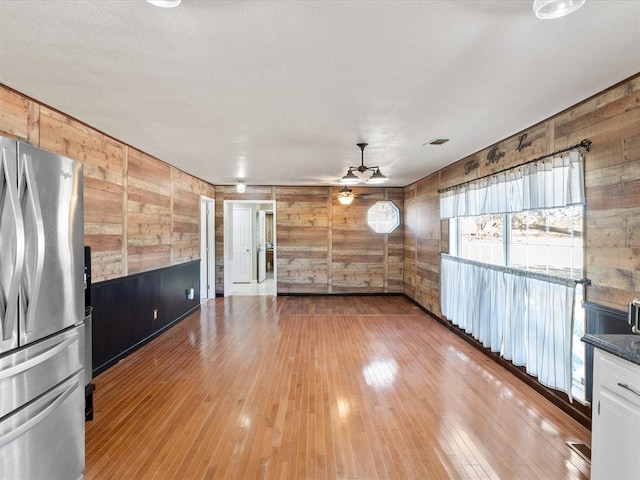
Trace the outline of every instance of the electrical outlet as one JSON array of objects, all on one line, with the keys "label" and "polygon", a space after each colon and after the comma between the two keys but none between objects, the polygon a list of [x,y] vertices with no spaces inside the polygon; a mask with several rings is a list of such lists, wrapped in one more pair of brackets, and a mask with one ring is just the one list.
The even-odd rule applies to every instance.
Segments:
[{"label": "electrical outlet", "polygon": [[153,320],[157,320],[158,318],[158,309],[154,309],[153,312]]}]

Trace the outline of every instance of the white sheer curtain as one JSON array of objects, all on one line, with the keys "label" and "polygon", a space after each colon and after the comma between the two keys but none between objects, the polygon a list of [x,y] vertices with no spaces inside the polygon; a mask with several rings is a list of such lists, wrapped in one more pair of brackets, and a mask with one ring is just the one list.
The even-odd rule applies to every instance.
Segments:
[{"label": "white sheer curtain", "polygon": [[529,164],[454,187],[443,192],[440,197],[440,206],[441,218],[451,218],[461,216],[474,216],[484,214],[511,213],[527,210],[560,207],[584,203],[584,181],[583,160],[579,151],[572,151],[556,157]]},{"label": "white sheer curtain", "polygon": [[575,287],[573,280],[482,263],[443,254],[441,273],[442,289],[441,308],[444,316],[491,350],[518,366],[524,366],[529,374],[537,377],[543,385],[565,392],[571,400],[572,373],[571,369],[574,295]]},{"label": "white sheer curtain", "polygon": [[[567,393],[571,400],[571,371],[573,312],[575,285],[572,280],[510,268],[480,263],[443,254],[441,273],[441,306],[443,315],[470,334],[488,348],[519,366],[525,366],[528,373],[537,376],[540,383]],[[578,150],[518,167],[448,189],[441,193],[440,202],[441,218],[520,212],[526,210],[553,208],[584,204],[584,180],[583,159]]]}]

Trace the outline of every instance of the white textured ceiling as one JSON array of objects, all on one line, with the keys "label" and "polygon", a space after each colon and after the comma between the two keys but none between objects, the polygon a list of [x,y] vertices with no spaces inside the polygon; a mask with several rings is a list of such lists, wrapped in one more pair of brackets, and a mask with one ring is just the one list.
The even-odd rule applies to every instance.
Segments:
[{"label": "white textured ceiling", "polygon": [[[248,184],[275,185],[336,184],[349,165],[360,164],[359,142],[368,142],[364,164],[379,165],[393,186],[405,186],[450,163],[528,127],[640,71],[640,1],[588,0],[583,8],[563,19],[542,21],[533,16],[531,0],[463,1],[259,1],[231,2],[185,0],[174,10],[154,7],[143,0],[15,1],[0,0],[0,82],[213,184],[229,184],[243,176]],[[442,147],[421,146],[436,136],[452,139]]]}]

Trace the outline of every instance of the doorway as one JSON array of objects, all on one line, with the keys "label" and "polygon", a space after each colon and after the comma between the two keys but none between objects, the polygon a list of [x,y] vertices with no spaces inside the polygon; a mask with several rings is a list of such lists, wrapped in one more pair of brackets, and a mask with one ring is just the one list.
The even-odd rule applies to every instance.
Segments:
[{"label": "doorway", "polygon": [[201,303],[210,298],[215,298],[215,236],[214,232],[215,226],[215,201],[210,198],[201,196],[201,241],[200,290]]},{"label": "doorway", "polygon": [[224,233],[224,266],[223,270],[224,284],[224,296],[245,295],[277,295],[276,280],[275,205],[275,201],[233,200],[225,200],[223,213]]}]

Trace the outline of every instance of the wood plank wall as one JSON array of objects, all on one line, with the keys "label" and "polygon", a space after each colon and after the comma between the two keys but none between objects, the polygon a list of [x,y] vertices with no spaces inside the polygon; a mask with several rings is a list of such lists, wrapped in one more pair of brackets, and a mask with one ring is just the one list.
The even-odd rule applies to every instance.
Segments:
[{"label": "wood plank wall", "polygon": [[85,244],[92,246],[92,281],[97,282],[186,262],[200,257],[200,195],[214,197],[213,186],[94,129],[68,116],[47,107],[0,84],[0,135],[23,139],[36,146],[84,162]]},{"label": "wood plank wall", "polygon": [[276,233],[277,289],[279,294],[392,293],[403,293],[403,231],[401,227],[387,235],[377,234],[366,225],[366,210],[378,200],[391,199],[403,213],[403,188],[353,188],[358,196],[350,206],[341,206],[337,200],[338,187],[292,187],[284,186],[272,187],[248,186],[245,194],[237,194],[234,187],[220,186],[215,190],[216,208],[216,294],[223,294],[224,259],[223,254],[223,210],[224,200],[276,201]]},{"label": "wood plank wall", "polygon": [[[586,195],[587,199],[585,229],[585,274],[594,284],[586,290],[587,301],[625,311],[628,302],[640,296],[640,74],[549,119],[457,162],[405,188],[405,264],[404,293],[435,314],[440,315],[439,283],[440,271],[440,253],[448,250],[448,224],[439,220],[438,188],[455,185],[497,171],[578,143],[588,137],[593,143],[590,152],[585,153]],[[487,165],[487,155],[494,148],[505,155],[494,163]],[[530,145],[518,151],[519,139],[524,133]],[[476,161],[479,167],[465,175],[465,164]]]},{"label": "wood plank wall", "polygon": [[388,235],[375,234],[366,223],[366,209],[379,199],[393,200],[403,214],[403,188],[354,188],[359,197],[348,208],[337,203],[338,187],[293,187],[249,186],[245,194],[237,194],[233,186],[213,186],[67,116],[0,85],[0,134],[27,140],[34,145],[84,162],[85,188],[85,243],[92,247],[92,279],[97,282],[186,262],[200,257],[200,194],[216,200],[216,293],[223,294],[223,200],[277,200],[276,216],[278,293],[403,293],[403,227]]},{"label": "wood plank wall", "polygon": [[[224,199],[277,200],[278,290],[282,293],[330,293],[383,292],[404,293],[439,316],[439,253],[447,249],[447,224],[439,220],[437,189],[458,183],[528,160],[589,138],[595,143],[586,157],[587,212],[586,219],[586,273],[594,283],[587,291],[587,300],[622,310],[628,301],[640,295],[640,77],[635,77],[558,115],[513,136],[402,189],[362,189],[370,195],[345,208],[336,201],[337,187],[249,187],[249,192],[239,196],[232,187],[214,187],[10,89],[0,86],[0,134],[28,140],[34,145],[81,160],[85,170],[85,242],[93,247],[93,278],[96,282],[199,258],[199,195],[216,198],[216,220],[217,292],[222,294],[222,203]],[[364,219],[365,208],[384,196],[394,200],[403,213],[404,227],[383,239],[367,229]],[[506,154],[497,162],[486,166],[487,153],[495,147]],[[479,167],[466,176],[463,165],[477,159]],[[518,152],[518,138],[524,133],[531,145]]]}]

